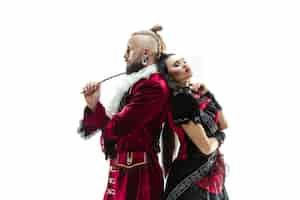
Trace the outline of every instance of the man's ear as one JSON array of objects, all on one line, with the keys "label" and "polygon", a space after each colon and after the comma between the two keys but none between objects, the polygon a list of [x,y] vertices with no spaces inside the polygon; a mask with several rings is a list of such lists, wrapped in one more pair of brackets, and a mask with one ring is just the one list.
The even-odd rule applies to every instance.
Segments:
[{"label": "man's ear", "polygon": [[144,48],[143,55],[150,56],[151,54],[151,52],[149,48]]}]

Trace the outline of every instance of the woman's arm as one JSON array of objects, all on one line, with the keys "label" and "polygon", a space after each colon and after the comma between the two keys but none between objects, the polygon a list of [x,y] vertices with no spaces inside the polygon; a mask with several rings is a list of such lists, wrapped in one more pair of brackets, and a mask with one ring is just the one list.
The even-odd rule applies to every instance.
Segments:
[{"label": "woman's arm", "polygon": [[[197,83],[193,85],[193,89],[197,91],[202,95],[204,95],[209,92],[210,96],[213,100],[213,101],[217,101],[216,100],[213,94],[211,93],[209,91],[205,85],[203,84]],[[223,130],[228,128],[228,124],[226,119],[222,110],[219,111],[218,125],[220,130]],[[218,102],[215,103],[219,104]]]},{"label": "woman's arm", "polygon": [[212,153],[218,148],[219,144],[218,140],[214,137],[207,137],[206,133],[204,129],[201,124],[195,124],[194,122],[190,121],[188,123],[184,124],[182,124],[182,127],[186,133],[192,141],[198,148],[203,154],[208,155]]},{"label": "woman's arm", "polygon": [[228,128],[228,124],[226,119],[225,118],[223,111],[220,111],[219,119],[218,124],[220,130],[223,130]]}]

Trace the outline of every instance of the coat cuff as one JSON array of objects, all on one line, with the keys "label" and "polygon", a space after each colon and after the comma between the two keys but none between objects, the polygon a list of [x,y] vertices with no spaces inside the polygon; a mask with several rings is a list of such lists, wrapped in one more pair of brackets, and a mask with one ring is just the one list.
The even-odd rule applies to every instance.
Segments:
[{"label": "coat cuff", "polygon": [[101,127],[101,123],[103,120],[105,116],[105,109],[101,103],[99,102],[98,102],[94,111],[93,112],[90,108],[86,106],[84,110],[84,116],[82,120],[80,121],[80,125],[78,129],[78,133],[80,133],[85,138],[90,136],[98,130],[96,129],[100,129]]}]

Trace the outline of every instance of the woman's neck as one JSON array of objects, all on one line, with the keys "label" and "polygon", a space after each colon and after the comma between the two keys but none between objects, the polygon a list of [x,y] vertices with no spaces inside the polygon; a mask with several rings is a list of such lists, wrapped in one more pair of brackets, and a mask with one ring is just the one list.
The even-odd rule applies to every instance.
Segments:
[{"label": "woman's neck", "polygon": [[185,81],[178,82],[177,85],[179,87],[189,87],[190,85],[190,80],[183,80]]}]

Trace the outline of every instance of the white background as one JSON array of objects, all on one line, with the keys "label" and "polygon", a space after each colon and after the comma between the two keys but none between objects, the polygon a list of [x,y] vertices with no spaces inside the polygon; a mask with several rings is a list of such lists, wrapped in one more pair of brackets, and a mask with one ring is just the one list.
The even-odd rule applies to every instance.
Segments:
[{"label": "white background", "polygon": [[[99,143],[99,134],[87,141],[82,140],[75,132],[85,104],[80,92],[85,83],[91,80],[98,80],[115,73],[124,71],[125,65],[122,57],[130,34],[135,31],[148,28],[158,23],[163,25],[164,29],[161,33],[167,43],[169,52],[175,52],[190,59],[198,81],[203,82],[214,92],[222,104],[229,123],[226,142],[222,149],[230,168],[226,184],[231,200],[274,199],[299,199],[299,120],[298,69],[300,65],[300,32],[299,28],[300,8],[296,1],[270,1],[262,0],[240,1],[113,1],[71,0],[33,1],[1,0],[0,5],[0,88],[0,196],[0,200],[35,199],[73,199],[102,199],[107,179],[107,163],[101,153]],[[108,83],[102,87],[110,88]]]}]

